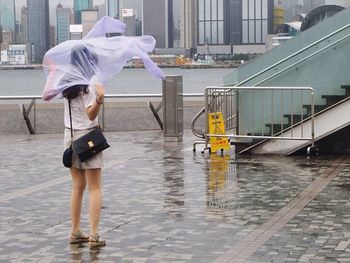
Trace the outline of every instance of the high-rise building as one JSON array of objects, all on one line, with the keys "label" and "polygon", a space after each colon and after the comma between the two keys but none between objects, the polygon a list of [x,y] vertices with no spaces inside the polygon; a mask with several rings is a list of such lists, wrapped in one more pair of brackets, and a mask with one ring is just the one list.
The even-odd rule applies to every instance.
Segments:
[{"label": "high-rise building", "polygon": [[65,41],[70,39],[70,33],[69,28],[70,30],[70,25],[71,9],[69,8],[64,8],[60,3],[57,5],[56,12],[56,38],[57,44],[59,44]]},{"label": "high-rise building", "polygon": [[148,0],[143,2],[142,6],[143,14],[143,34],[148,35],[152,35],[156,40],[156,48],[172,48],[173,46],[173,0]]},{"label": "high-rise building", "polygon": [[198,45],[227,45],[234,44],[238,45],[243,44],[264,44],[266,35],[273,32],[273,21],[274,17],[273,10],[274,5],[273,0],[198,0]]},{"label": "high-rise building", "polygon": [[21,9],[21,31],[20,29],[21,35],[21,42],[23,43],[27,43],[28,41],[28,35],[27,16],[27,8],[23,6]]},{"label": "high-rise building", "polygon": [[37,63],[41,63],[44,56],[46,52],[50,47],[49,14],[49,0],[27,0],[27,5],[28,27],[28,39],[31,45],[32,49],[32,59]]},{"label": "high-rise building", "polygon": [[181,11],[180,39],[180,47],[186,48],[187,49],[196,48],[197,44],[197,31],[198,33],[197,26],[198,8],[198,4],[197,0],[182,0],[181,3]]},{"label": "high-rise building", "polygon": [[15,0],[1,0],[0,3],[0,24],[2,25],[3,29],[4,30],[11,31],[15,32],[16,16],[15,9]]},{"label": "high-rise building", "polygon": [[83,29],[82,33],[82,37],[85,37],[94,26],[98,20],[98,10],[96,9],[91,9],[89,10],[85,9],[87,10],[82,10],[82,14],[81,12],[82,18],[82,29]]},{"label": "high-rise building", "polygon": [[88,10],[93,9],[93,0],[74,0],[74,18],[75,24],[81,24],[82,22],[81,11],[84,10]]},{"label": "high-rise building", "polygon": [[106,15],[121,20],[123,19],[122,13],[123,7],[123,0],[106,0]]}]

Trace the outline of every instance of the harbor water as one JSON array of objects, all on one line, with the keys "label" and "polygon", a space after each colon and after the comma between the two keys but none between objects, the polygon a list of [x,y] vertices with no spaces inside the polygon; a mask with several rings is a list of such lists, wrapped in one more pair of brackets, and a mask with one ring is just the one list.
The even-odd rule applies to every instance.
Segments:
[{"label": "harbor water", "polygon": [[[107,94],[148,94],[161,93],[162,89],[162,81],[154,77],[143,68],[134,69],[123,69],[121,72],[105,83],[106,91]],[[45,82],[45,76],[42,70],[29,69],[27,70],[0,70],[0,96],[31,95],[41,95]],[[223,77],[233,71],[233,69],[227,68],[193,69],[167,68],[162,68],[165,75],[183,75],[183,93],[203,93],[207,86],[216,85],[222,85]]]}]

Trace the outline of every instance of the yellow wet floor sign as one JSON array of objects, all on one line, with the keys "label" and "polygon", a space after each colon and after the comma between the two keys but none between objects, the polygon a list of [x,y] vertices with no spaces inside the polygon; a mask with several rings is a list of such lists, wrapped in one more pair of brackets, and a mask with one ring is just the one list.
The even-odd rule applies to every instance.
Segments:
[{"label": "yellow wet floor sign", "polygon": [[[223,118],[223,116],[221,112],[218,112],[214,113],[209,113],[208,120],[209,118],[209,134],[215,134],[222,135],[226,134],[225,125]],[[230,148],[229,141],[227,137],[210,137],[210,141],[211,150],[212,152],[216,152],[218,150],[224,150],[228,151]]]}]

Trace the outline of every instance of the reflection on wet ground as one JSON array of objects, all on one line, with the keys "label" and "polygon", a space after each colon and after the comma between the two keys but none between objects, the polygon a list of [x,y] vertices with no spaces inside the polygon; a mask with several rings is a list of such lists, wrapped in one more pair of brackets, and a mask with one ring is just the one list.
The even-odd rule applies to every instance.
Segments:
[{"label": "reflection on wet ground", "polygon": [[[195,138],[187,131],[183,143],[164,143],[160,131],[144,132],[106,133],[112,147],[106,151],[106,167],[103,172],[104,195],[100,233],[107,241],[107,246],[96,250],[89,249],[88,244],[70,246],[68,241],[69,227],[69,203],[70,181],[67,170],[61,166],[62,135],[6,136],[0,137],[0,147],[3,153],[0,168],[0,262],[200,262],[281,262],[292,261],[315,262],[333,262],[350,261],[350,193],[349,160],[343,156],[325,157],[319,156],[308,159],[304,156],[290,157],[262,156],[242,156],[193,153],[191,145]],[[82,226],[88,229],[87,206],[85,201]]]}]

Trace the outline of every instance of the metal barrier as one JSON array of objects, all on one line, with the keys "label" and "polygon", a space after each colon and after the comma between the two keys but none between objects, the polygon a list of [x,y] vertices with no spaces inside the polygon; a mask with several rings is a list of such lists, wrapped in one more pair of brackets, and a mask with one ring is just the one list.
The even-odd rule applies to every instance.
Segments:
[{"label": "metal barrier", "polygon": [[[0,96],[0,101],[21,101],[21,103],[19,103],[22,114],[30,134],[36,134],[36,117],[38,100],[42,102],[42,96],[36,95],[28,96]],[[129,99],[127,98],[136,99],[144,99],[157,98],[161,99],[160,103],[156,109],[153,106],[151,102],[149,102],[149,106],[151,110],[162,130],[162,123],[158,113],[161,108],[163,104],[162,99],[162,94],[106,94],[104,99]],[[201,93],[188,93],[183,95],[184,98],[196,98],[201,97],[204,95]],[[101,114],[101,124],[102,128],[105,127],[105,108],[103,103]],[[33,121],[30,120],[29,115],[31,112],[33,108]],[[26,104],[22,103],[22,101],[29,101],[27,100],[31,101],[26,109]]]},{"label": "metal barrier", "polygon": [[[205,91],[205,130],[202,136],[203,141],[194,141],[192,150],[196,151],[196,144],[205,144],[204,150],[209,149],[209,141],[211,137],[225,137],[231,139],[231,144],[237,143],[239,139],[244,139],[250,142],[254,139],[293,140],[301,140],[310,141],[311,147],[314,147],[314,90],[310,87],[207,87]],[[209,134],[209,125],[208,114],[217,112],[223,113],[226,135]],[[311,122],[311,129],[308,135],[304,130],[304,126],[307,120]],[[202,137],[194,130],[194,124],[199,116],[196,116],[192,122],[192,132],[198,137]],[[298,126],[298,133],[295,131]],[[202,111],[196,115],[204,112]]]}]

